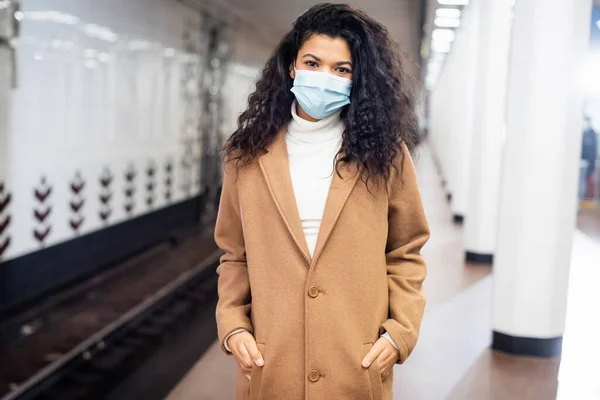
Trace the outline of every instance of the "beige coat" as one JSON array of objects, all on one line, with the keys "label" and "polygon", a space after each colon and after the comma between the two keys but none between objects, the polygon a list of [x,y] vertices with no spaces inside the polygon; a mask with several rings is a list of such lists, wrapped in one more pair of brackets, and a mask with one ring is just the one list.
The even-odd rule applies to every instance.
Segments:
[{"label": "beige coat", "polygon": [[284,128],[267,151],[249,166],[236,171],[234,162],[226,164],[220,207],[215,232],[216,242],[224,252],[219,269],[217,318],[219,338],[224,351],[223,340],[233,329],[244,328],[253,333],[265,361],[264,367],[253,367],[250,383],[238,372],[237,399],[328,400],[392,399],[392,375],[382,380],[376,361],[367,370],[361,366],[361,360],[384,331],[388,332],[400,350],[400,363],[407,359],[416,344],[425,304],[422,283],[426,275],[426,265],[419,251],[430,235],[422,205],[413,163],[407,150],[400,177],[392,168],[387,194],[383,185],[366,187],[359,177],[356,166],[340,164],[341,177],[334,173],[313,259],[309,254],[298,213],[289,170]]}]

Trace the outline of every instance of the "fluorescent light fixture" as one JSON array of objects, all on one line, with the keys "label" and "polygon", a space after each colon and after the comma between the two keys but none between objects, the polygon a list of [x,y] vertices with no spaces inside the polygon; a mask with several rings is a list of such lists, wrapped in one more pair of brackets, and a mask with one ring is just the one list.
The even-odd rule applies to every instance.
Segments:
[{"label": "fluorescent light fixture", "polygon": [[94,24],[86,24],[83,28],[84,32],[89,36],[101,40],[109,41],[115,43],[118,39],[118,35],[114,32],[108,28]]},{"label": "fluorescent light fixture", "polygon": [[451,48],[451,44],[450,42],[440,41],[435,41],[435,40],[431,42],[431,51],[439,53],[447,53],[449,52]]},{"label": "fluorescent light fixture", "polygon": [[438,3],[442,5],[459,5],[464,6],[469,4],[469,0],[438,0]]},{"label": "fluorescent light fixture", "polygon": [[434,23],[436,26],[444,28],[455,28],[459,26],[460,26],[460,19],[456,18],[435,18]]},{"label": "fluorescent light fixture", "polygon": [[441,63],[443,62],[445,58],[447,53],[442,53],[432,52],[429,59],[429,63]]},{"label": "fluorescent light fixture", "polygon": [[440,8],[436,10],[436,17],[449,18],[460,18],[461,14],[461,10],[454,8]]},{"label": "fluorescent light fixture", "polygon": [[35,21],[44,21],[67,24],[70,25],[76,25],[81,21],[78,17],[65,13],[58,11],[33,11],[24,13],[19,12],[19,14],[15,13],[15,17],[19,20],[23,20],[23,19]]},{"label": "fluorescent light fixture", "polygon": [[427,65],[428,72],[429,71],[433,71],[440,70],[442,66],[442,62],[440,61],[434,61],[436,62],[430,61]]},{"label": "fluorescent light fixture", "polygon": [[598,28],[599,30],[600,28],[600,20],[598,20],[597,22],[596,20],[596,25]]},{"label": "fluorescent light fixture", "polygon": [[445,41],[450,42],[454,41],[455,37],[455,33],[453,30],[447,29],[434,29],[432,32],[432,39],[436,41]]}]

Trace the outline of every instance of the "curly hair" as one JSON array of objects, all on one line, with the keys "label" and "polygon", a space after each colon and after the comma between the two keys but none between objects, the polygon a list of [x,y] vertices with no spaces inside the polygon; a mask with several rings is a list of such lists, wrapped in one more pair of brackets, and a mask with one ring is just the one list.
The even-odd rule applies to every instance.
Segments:
[{"label": "curly hair", "polygon": [[411,83],[396,45],[390,37],[386,28],[363,12],[347,5],[324,3],[313,6],[295,21],[291,30],[283,38],[261,72],[254,92],[248,97],[248,108],[238,117],[238,128],[225,143],[224,152],[229,159],[248,166],[257,156],[260,149],[264,150],[274,139],[278,132],[291,118],[290,111],[294,96],[290,90],[294,84],[289,72],[300,48],[312,35],[321,34],[345,40],[349,47],[354,61],[351,103],[340,113],[345,125],[340,153],[346,155],[337,162],[357,162],[363,173],[363,180],[386,181],[390,176],[390,167],[397,167],[394,162],[399,155],[403,160],[404,154],[400,147],[404,144],[411,152],[418,143],[419,129],[414,107],[414,97]]}]

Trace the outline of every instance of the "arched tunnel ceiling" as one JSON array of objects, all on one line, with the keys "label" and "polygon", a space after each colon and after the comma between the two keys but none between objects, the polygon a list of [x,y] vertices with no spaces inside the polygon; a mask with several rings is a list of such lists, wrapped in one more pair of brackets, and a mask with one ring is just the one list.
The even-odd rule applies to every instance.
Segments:
[{"label": "arched tunnel ceiling", "polygon": [[[289,30],[294,20],[302,13],[320,1],[310,0],[219,0],[218,5],[221,10],[235,14],[237,18],[243,20],[243,24],[248,27],[244,30],[245,42],[249,39],[247,35],[256,34],[270,51],[284,33]],[[421,27],[421,1],[427,0],[359,0],[337,1],[333,0],[332,3],[347,3],[362,9],[379,21],[386,25],[392,36],[402,49],[408,52],[410,58],[415,64],[419,62]],[[418,65],[413,65],[412,72],[418,75]],[[255,60],[264,62],[264,53]],[[205,3],[217,0],[204,0]]]}]

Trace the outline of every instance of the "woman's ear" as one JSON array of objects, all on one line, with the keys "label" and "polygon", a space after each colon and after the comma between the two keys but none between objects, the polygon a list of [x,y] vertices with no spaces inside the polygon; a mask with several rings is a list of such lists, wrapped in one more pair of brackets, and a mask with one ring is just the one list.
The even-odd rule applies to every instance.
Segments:
[{"label": "woman's ear", "polygon": [[290,76],[293,79],[295,79],[295,60],[290,66],[289,68]]}]

